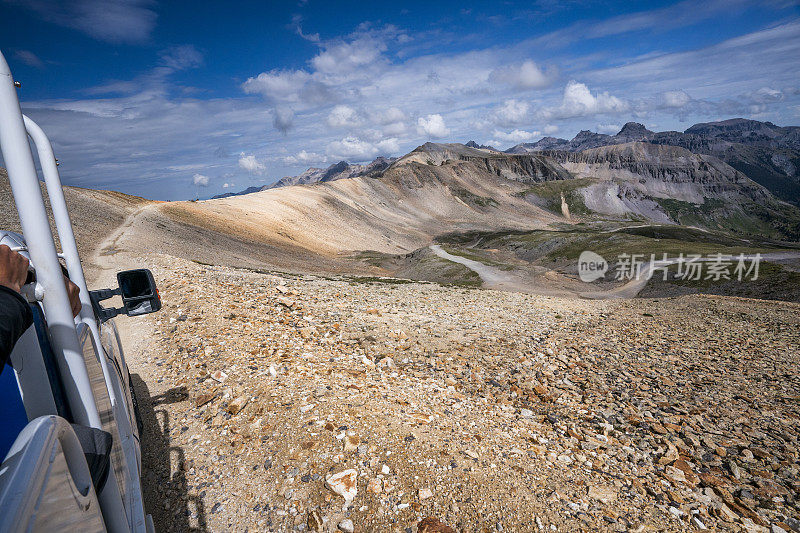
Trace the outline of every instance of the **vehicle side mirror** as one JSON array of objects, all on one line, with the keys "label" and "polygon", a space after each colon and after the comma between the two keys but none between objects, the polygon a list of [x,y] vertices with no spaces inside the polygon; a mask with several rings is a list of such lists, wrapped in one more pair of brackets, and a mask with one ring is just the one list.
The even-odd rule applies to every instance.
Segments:
[{"label": "vehicle side mirror", "polygon": [[[105,289],[90,291],[89,293],[95,313],[101,322],[123,313],[129,316],[136,316],[155,312],[160,310],[162,306],[159,294],[151,271],[147,269],[135,269],[117,273],[118,289]],[[124,306],[120,308],[105,308],[99,303],[117,295],[121,296]]]},{"label": "vehicle side mirror", "polygon": [[134,269],[117,273],[117,278],[125,311],[128,316],[134,316],[156,312],[161,309],[161,302],[152,273],[147,269]]}]

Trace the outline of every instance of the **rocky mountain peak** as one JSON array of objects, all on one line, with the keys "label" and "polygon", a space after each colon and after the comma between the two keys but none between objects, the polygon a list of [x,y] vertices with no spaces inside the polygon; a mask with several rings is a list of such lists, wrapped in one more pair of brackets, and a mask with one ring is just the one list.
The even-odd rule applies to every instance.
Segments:
[{"label": "rocky mountain peak", "polygon": [[635,122],[627,122],[617,134],[617,136],[634,137],[645,137],[654,133],[654,132],[646,128],[643,124]]},{"label": "rocky mountain peak", "polygon": [[474,140],[470,140],[464,145],[471,148],[482,149],[486,149],[496,151],[498,150],[492,146],[479,144],[475,141]]},{"label": "rocky mountain peak", "polygon": [[582,130],[573,138],[573,142],[593,138],[596,136],[601,135],[601,134],[596,133],[589,130]]}]

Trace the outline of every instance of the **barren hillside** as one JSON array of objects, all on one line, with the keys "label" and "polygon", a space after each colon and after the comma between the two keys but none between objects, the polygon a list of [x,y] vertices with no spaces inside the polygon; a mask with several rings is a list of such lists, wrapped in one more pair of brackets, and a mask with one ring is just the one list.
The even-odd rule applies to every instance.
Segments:
[{"label": "barren hillside", "polygon": [[[68,205],[79,250],[83,258],[92,253],[100,242],[122,224],[125,219],[138,208],[151,202],[142,198],[112,191],[94,190],[75,187],[64,187],[64,193]],[[0,229],[21,232],[17,210],[5,168],[0,168]],[[49,212],[49,202],[44,184],[41,184],[46,206]],[[53,232],[57,237],[54,226],[52,226]]]}]

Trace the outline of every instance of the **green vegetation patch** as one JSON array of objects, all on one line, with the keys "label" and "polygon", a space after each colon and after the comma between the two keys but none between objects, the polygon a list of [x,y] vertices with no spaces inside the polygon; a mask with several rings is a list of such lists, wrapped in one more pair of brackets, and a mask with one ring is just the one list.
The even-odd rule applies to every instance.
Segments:
[{"label": "green vegetation patch", "polygon": [[718,199],[706,198],[704,204],[698,204],[672,199],[653,198],[672,219],[683,225],[703,226],[708,228],[767,239],[778,239],[796,242],[800,241],[800,209],[794,206],[772,201],[763,204],[749,201],[738,205],[730,205]]}]

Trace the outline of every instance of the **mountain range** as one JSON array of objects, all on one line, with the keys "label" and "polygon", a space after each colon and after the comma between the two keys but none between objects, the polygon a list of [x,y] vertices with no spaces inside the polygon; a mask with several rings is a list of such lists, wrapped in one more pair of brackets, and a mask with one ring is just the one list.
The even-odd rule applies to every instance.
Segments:
[{"label": "mountain range", "polygon": [[351,164],[346,161],[340,161],[325,168],[310,168],[298,176],[287,176],[270,185],[249,187],[242,191],[217,195],[213,197],[215,199],[247,194],[275,188],[293,185],[321,183],[342,179],[362,176],[377,177],[397,159],[380,156],[368,164]]},{"label": "mountain range", "polygon": [[637,141],[657,144],[683,147],[694,153],[712,155],[727,163],[768,189],[780,199],[800,205],[800,126],[781,127],[771,123],[738,118],[721,121],[695,124],[683,132],[672,131],[654,132],[639,123],[629,122],[615,135],[600,134],[585,130],[578,133],[572,140],[550,137],[546,137],[534,143],[521,143],[505,151],[516,154],[544,151],[557,151],[578,152],[588,149]]},{"label": "mountain range", "polygon": [[[681,147],[695,154],[714,156],[766,188],[779,199],[800,206],[800,126],[781,127],[769,122],[735,118],[722,121],[696,124],[682,132],[675,131],[655,132],[636,122],[627,122],[615,136],[583,130],[570,140],[553,137],[545,137],[533,143],[519,143],[501,153],[516,155],[544,152],[558,160],[567,160],[567,156],[559,156],[558,152],[580,152],[590,149],[636,142]],[[246,194],[291,185],[321,183],[356,177],[380,177],[398,158],[379,157],[368,164],[352,164],[342,160],[325,168],[310,168],[300,175],[283,177],[274,184],[247,188],[243,191],[223,194],[213,198],[222,198]],[[496,148],[470,141],[461,146],[481,153],[490,152],[500,153]]]}]

